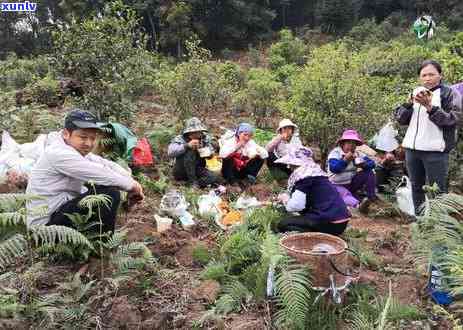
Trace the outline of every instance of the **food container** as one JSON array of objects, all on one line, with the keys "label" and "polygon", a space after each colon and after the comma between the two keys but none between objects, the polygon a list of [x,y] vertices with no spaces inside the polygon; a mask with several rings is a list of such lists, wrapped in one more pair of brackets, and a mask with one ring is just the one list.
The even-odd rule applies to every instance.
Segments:
[{"label": "food container", "polygon": [[207,158],[212,156],[212,151],[210,147],[205,147],[198,149],[199,154],[201,158]]},{"label": "food container", "polygon": [[156,214],[155,213],[154,217],[156,221],[157,229],[158,232],[161,233],[166,231],[170,229],[173,221],[171,218],[166,217],[162,217]]}]

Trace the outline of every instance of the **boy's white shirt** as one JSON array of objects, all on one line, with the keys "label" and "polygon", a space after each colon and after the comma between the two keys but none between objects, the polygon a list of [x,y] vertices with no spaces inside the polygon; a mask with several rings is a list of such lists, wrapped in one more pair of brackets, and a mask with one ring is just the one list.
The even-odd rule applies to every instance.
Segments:
[{"label": "boy's white shirt", "polygon": [[[97,185],[114,186],[126,191],[131,190],[135,183],[130,173],[119,165],[113,162],[91,153],[85,156],[83,156],[75,149],[65,143],[62,134],[52,134],[48,140],[44,151],[32,170],[25,193],[41,197],[42,199],[33,200],[27,203],[28,214],[27,225],[46,224],[49,220],[50,215],[66,202],[87,191],[83,183],[91,182]],[[35,211],[44,207],[48,210],[45,215],[41,214],[40,215],[34,214]]]}]

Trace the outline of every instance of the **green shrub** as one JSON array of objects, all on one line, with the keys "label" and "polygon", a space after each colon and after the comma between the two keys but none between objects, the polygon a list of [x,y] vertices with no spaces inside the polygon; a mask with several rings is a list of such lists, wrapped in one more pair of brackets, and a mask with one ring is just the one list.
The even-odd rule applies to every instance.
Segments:
[{"label": "green shrub", "polygon": [[26,59],[19,59],[15,54],[11,54],[5,59],[7,60],[1,62],[0,71],[0,88],[8,90],[17,89],[21,89],[32,83],[36,79],[44,78],[47,74],[52,74],[47,58],[43,56],[36,57],[32,60]]},{"label": "green shrub", "polygon": [[396,41],[379,46],[366,49],[364,52],[365,59],[369,60],[364,62],[363,67],[366,73],[370,75],[386,77],[397,76],[397,75],[405,79],[416,79],[418,75],[417,71],[421,63],[425,60],[431,57],[432,52],[425,45],[413,44],[407,44]]},{"label": "green shrub", "polygon": [[218,281],[222,283],[228,275],[226,270],[226,266],[224,263],[215,261],[210,261],[205,268],[201,273],[200,277],[205,280],[214,280]]},{"label": "green shrub", "polygon": [[135,12],[120,1],[115,1],[106,5],[100,17],[95,16],[63,27],[53,34],[54,44],[54,61],[61,73],[82,83],[85,94],[82,98],[76,100],[77,104],[96,113],[100,120],[128,120],[135,111],[134,99],[148,86],[155,84],[144,76],[153,76],[153,68],[157,67],[157,57],[144,49],[144,36],[136,34],[138,21]]},{"label": "green shrub", "polygon": [[361,66],[360,59],[355,57],[344,45],[339,43],[326,45],[314,50],[308,63],[300,74],[293,77],[289,90],[289,99],[280,103],[283,113],[296,121],[300,127],[301,133],[308,141],[318,145],[324,161],[330,149],[345,128],[355,128],[365,137],[372,136],[386,121],[391,111],[390,104],[385,102],[386,94],[374,88],[379,88],[371,77],[361,72]]},{"label": "green shrub", "polygon": [[277,69],[285,65],[291,64],[302,65],[305,61],[305,57],[307,53],[307,47],[302,40],[294,36],[290,30],[284,29],[279,32],[280,41],[272,44],[269,50],[269,64],[271,69]]},{"label": "green shrub", "polygon": [[257,127],[263,128],[269,125],[269,121],[277,112],[278,108],[277,106],[282,94],[283,84],[277,80],[277,77],[269,70],[261,68],[253,68],[248,71],[246,86],[244,91],[247,105],[249,108],[256,122]]},{"label": "green shrub", "polygon": [[40,104],[45,104],[49,106],[55,106],[61,104],[64,100],[60,89],[59,82],[50,76],[43,77],[45,78],[37,80],[26,89],[26,92],[29,92],[34,101]]}]

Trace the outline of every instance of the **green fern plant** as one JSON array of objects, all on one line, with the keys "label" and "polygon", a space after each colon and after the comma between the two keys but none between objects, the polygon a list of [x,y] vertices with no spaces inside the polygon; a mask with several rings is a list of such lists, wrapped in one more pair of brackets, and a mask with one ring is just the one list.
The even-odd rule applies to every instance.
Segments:
[{"label": "green fern plant", "polygon": [[453,292],[463,292],[463,277],[461,271],[463,267],[463,259],[460,257],[461,253],[460,248],[463,244],[463,225],[460,220],[463,215],[463,196],[452,194],[443,194],[427,201],[422,216],[419,217],[419,223],[412,225],[413,250],[414,260],[417,266],[425,270],[429,269],[429,265],[433,263],[446,272],[446,279]]},{"label": "green fern plant", "polygon": [[154,259],[150,250],[144,243],[140,242],[131,242],[131,243],[120,245],[115,252],[111,254],[110,258],[111,262],[116,268],[116,275],[121,274],[125,274],[129,273],[133,271],[142,270],[146,265],[150,265],[154,264]]},{"label": "green fern plant", "polygon": [[240,282],[235,280],[225,285],[222,290],[224,294],[219,298],[215,306],[216,312],[223,314],[227,314],[234,311],[239,312],[242,308],[242,307],[250,303],[254,297],[247,287]]},{"label": "green fern plant", "polygon": [[354,287],[353,294],[355,302],[350,306],[347,307],[347,311],[350,329],[355,330],[371,329],[378,330],[382,330],[394,328],[399,320],[418,320],[427,318],[427,314],[414,306],[402,304],[392,296],[391,281],[389,285],[388,297],[380,297],[376,296],[374,290],[370,290],[368,287],[364,288],[360,286]]},{"label": "green fern plant", "polygon": [[208,280],[215,280],[219,282],[224,282],[229,275],[228,274],[226,270],[226,266],[224,262],[212,260],[206,266],[200,275],[201,279]]},{"label": "green fern plant", "polygon": [[42,326],[50,329],[57,328],[76,328],[83,329],[88,328],[95,323],[95,317],[90,306],[91,302],[89,299],[91,291],[96,283],[95,281],[90,281],[86,283],[82,281],[80,272],[72,276],[70,281],[59,284],[57,292],[37,297],[34,302],[34,306],[35,311],[42,315]]},{"label": "green fern plant", "polygon": [[20,258],[27,257],[32,261],[34,256],[33,247],[40,247],[44,246],[49,247],[61,244],[76,246],[82,246],[92,248],[92,245],[86,237],[74,229],[61,226],[50,226],[38,225],[27,227],[26,222],[27,215],[26,206],[27,201],[34,199],[34,196],[26,195],[17,195],[7,194],[5,195],[0,195],[0,208],[2,211],[0,218],[0,236],[3,240],[0,244],[0,269],[4,269],[9,265],[13,263]]},{"label": "green fern plant", "polygon": [[279,309],[275,314],[275,324],[282,329],[305,329],[307,313],[312,302],[311,295],[311,289],[309,277],[310,275],[308,269],[299,265],[289,265],[277,273],[275,284],[276,289],[277,305]]}]

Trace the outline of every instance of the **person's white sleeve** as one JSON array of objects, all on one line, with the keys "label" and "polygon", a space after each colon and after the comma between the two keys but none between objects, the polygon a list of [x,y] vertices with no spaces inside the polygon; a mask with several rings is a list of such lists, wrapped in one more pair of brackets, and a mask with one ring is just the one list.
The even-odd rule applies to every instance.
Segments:
[{"label": "person's white sleeve", "polygon": [[267,150],[259,145],[253,140],[252,140],[248,142],[247,147],[248,148],[251,150],[256,150],[257,154],[261,157],[260,158],[264,159],[268,158],[268,154]]},{"label": "person's white sleeve", "polygon": [[125,176],[131,177],[132,174],[128,170],[124,168],[120,165],[112,161],[106,159],[100,156],[93,154],[89,154],[86,158],[94,162],[99,163],[110,168],[114,171]]},{"label": "person's white sleeve", "polygon": [[258,145],[257,144],[257,148],[259,156],[263,159],[265,159],[269,157],[268,151],[264,148]]},{"label": "person's white sleeve", "polygon": [[223,159],[227,158],[233,153],[237,150],[237,144],[234,138],[233,138],[226,141],[225,142],[220,149],[219,153],[219,157]]},{"label": "person's white sleeve", "polygon": [[329,160],[330,159],[342,159],[342,155],[340,151],[340,148],[336,147],[338,148],[334,148],[329,154],[327,159]]},{"label": "person's white sleeve", "polygon": [[67,151],[62,152],[53,152],[46,154],[51,165],[59,172],[67,176],[81,180],[85,182],[92,182],[97,185],[112,186],[118,187],[126,191],[130,191],[134,187],[135,181],[131,177],[121,174],[112,169],[112,168],[101,163],[90,160],[84,157],[77,152]]},{"label": "person's white sleeve", "polygon": [[285,207],[287,212],[298,212],[304,210],[306,206],[306,194],[299,190],[295,190],[292,194]]}]

